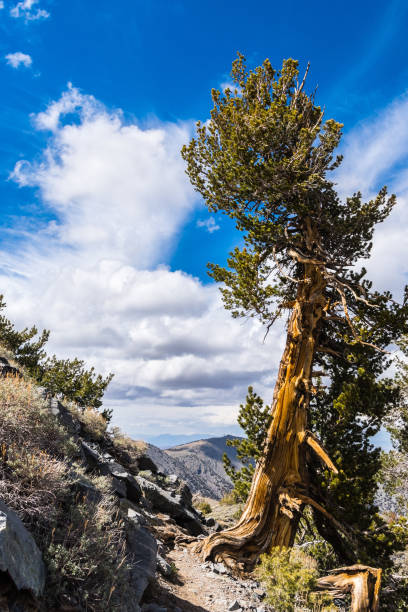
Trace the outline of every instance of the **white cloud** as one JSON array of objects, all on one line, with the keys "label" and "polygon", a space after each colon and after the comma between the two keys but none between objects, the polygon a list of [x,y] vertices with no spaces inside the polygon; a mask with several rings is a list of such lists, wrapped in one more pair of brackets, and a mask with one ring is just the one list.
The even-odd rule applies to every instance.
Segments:
[{"label": "white cloud", "polygon": [[0,10],[3,9],[4,9],[4,1],[2,0],[0,0]]},{"label": "white cloud", "polygon": [[384,180],[390,181],[393,177],[393,168],[396,163],[406,162],[408,155],[408,93],[395,101],[372,119],[362,122],[346,136],[342,150],[345,159],[336,175],[343,193],[351,194],[355,191],[359,190],[366,194],[372,192],[378,182]]},{"label": "white cloud", "polygon": [[[134,122],[126,122],[121,111],[108,111],[98,101],[70,86],[60,99],[32,118],[37,129],[50,131],[49,143],[38,162],[18,161],[11,177],[21,186],[33,186],[55,220],[38,228],[22,241],[19,252],[12,248],[0,254],[0,282],[8,304],[8,316],[21,327],[34,323],[52,330],[50,349],[61,356],[79,356],[102,372],[114,371],[116,375],[105,403],[115,409],[115,421],[134,436],[152,436],[162,433],[229,433],[234,425],[238,407],[250,383],[269,402],[284,339],[282,323],[273,328],[265,344],[262,328],[252,320],[234,320],[223,308],[216,286],[204,284],[187,274],[162,265],[196,202],[179,153],[181,145],[190,138],[190,125],[169,123],[143,128]],[[370,194],[384,175],[392,175],[394,166],[408,153],[408,141],[401,137],[394,124],[408,118],[408,107],[402,99],[399,104],[402,119],[393,105],[377,118],[356,128],[346,137],[344,147],[350,160],[338,176],[343,191],[362,187]],[[407,224],[408,178],[402,172],[394,182],[402,196],[399,206],[375,234],[373,262],[369,264],[370,275],[383,288],[398,289],[404,280],[408,258]],[[386,149],[383,156],[376,154],[384,143],[384,127],[392,131],[399,156]],[[352,181],[350,175],[359,164],[361,169]]]},{"label": "white cloud", "polygon": [[19,52],[14,53],[6,54],[5,58],[8,64],[14,68],[17,68],[22,65],[29,68],[32,64],[32,59],[30,55]]},{"label": "white cloud", "polygon": [[114,371],[116,375],[106,402],[116,408],[116,422],[133,435],[156,435],[161,432],[227,432],[235,421],[237,408],[249,384],[255,383],[261,391],[270,385],[271,363],[277,363],[282,346],[279,331],[275,331],[268,343],[263,344],[263,331],[255,322],[235,321],[223,310],[217,287],[205,285],[183,271],[173,271],[163,265],[168,251],[196,202],[196,197],[188,182],[180,155],[180,146],[190,138],[190,125],[163,124],[143,129],[135,123],[126,123],[121,112],[109,112],[91,96],[86,96],[71,86],[61,97],[33,119],[36,128],[50,130],[49,144],[38,162],[19,161],[11,177],[21,185],[34,187],[56,220],[36,230],[18,254],[0,252],[0,280],[9,308],[9,316],[21,327],[32,322],[52,330],[50,349],[61,355],[80,356],[103,372]]},{"label": "white cloud", "polygon": [[397,299],[401,299],[403,286],[408,282],[408,242],[407,238],[408,218],[408,172],[400,169],[406,167],[408,159],[408,95],[404,95],[393,102],[381,112],[368,120],[361,123],[345,136],[342,148],[344,160],[336,174],[339,191],[343,197],[360,190],[366,199],[372,198],[383,184],[387,184],[390,193],[396,192],[397,204],[386,221],[375,229],[371,259],[362,263],[368,270],[368,277],[372,279],[377,287],[382,290],[391,290]]},{"label": "white cloud", "polygon": [[15,18],[23,18],[27,21],[30,21],[48,18],[50,16],[49,12],[43,9],[36,6],[39,0],[22,0],[10,9],[10,15]]},{"label": "white cloud", "polygon": [[212,216],[205,220],[198,219],[197,223],[197,227],[202,227],[206,229],[209,233],[212,233],[220,229],[220,227],[215,221],[214,216],[213,218]]}]

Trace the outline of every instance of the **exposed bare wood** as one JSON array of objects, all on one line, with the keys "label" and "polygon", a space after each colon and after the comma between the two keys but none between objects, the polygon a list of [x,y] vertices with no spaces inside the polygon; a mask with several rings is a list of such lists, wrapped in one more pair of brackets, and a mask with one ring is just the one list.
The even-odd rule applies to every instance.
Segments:
[{"label": "exposed bare wood", "polygon": [[315,452],[319,457],[323,463],[327,465],[327,467],[336,474],[338,473],[338,470],[330,458],[327,452],[324,448],[322,444],[314,434],[310,432],[306,432],[305,441]]},{"label": "exposed bare wood", "polygon": [[313,258],[309,257],[305,255],[296,249],[292,248],[289,248],[287,252],[294,259],[298,262],[300,263],[307,264],[311,264],[320,266],[324,266],[326,262]]},{"label": "exposed bare wood", "polygon": [[309,403],[312,363],[321,321],[324,317],[327,301],[324,297],[325,280],[319,266],[307,263],[305,267],[305,282],[298,285],[297,296],[288,325],[287,343],[282,358],[274,393],[272,408],[274,417],[267,435],[265,451],[256,468],[249,496],[241,517],[236,526],[212,535],[198,543],[197,549],[205,559],[211,558],[241,569],[251,569],[261,553],[267,551],[274,546],[292,546],[300,517],[303,500],[296,492],[304,490],[307,485],[306,450],[303,440],[307,425],[307,408]]},{"label": "exposed bare wood", "polygon": [[340,598],[345,596],[349,592],[351,595],[351,612],[379,612],[379,596],[382,570],[362,565],[357,564],[352,566],[340,568],[333,570],[329,576],[322,577],[318,581],[318,588],[328,592],[333,596]]}]

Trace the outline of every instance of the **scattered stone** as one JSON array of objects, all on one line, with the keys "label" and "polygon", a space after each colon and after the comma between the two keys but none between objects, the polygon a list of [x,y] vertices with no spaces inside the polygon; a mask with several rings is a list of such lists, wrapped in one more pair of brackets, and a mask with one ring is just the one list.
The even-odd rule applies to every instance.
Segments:
[{"label": "scattered stone", "polygon": [[157,558],[157,568],[158,570],[163,576],[168,577],[172,576],[172,575],[174,571],[171,565],[160,555],[158,555]]},{"label": "scattered stone", "polygon": [[155,473],[157,473],[158,469],[156,465],[152,459],[148,456],[144,454],[137,458],[137,461],[138,469],[142,471],[143,470],[149,470]]},{"label": "scattered stone", "polygon": [[45,568],[41,553],[31,535],[25,527],[19,517],[0,500],[0,571],[8,573],[16,586],[19,590],[24,589],[29,591],[35,596],[40,596],[44,590],[45,580]]},{"label": "scattered stone", "polygon": [[71,489],[78,494],[80,498],[84,501],[95,504],[100,502],[102,498],[102,494],[99,490],[89,483],[82,480],[78,480],[72,484]]},{"label": "scattered stone", "polygon": [[144,517],[142,513],[138,512],[129,506],[127,510],[127,515],[128,519],[132,521],[132,523],[138,526],[142,526],[147,524],[146,518]]},{"label": "scattered stone", "polygon": [[166,607],[162,607],[154,603],[148,603],[150,604],[145,604],[141,607],[142,612],[168,612],[168,610]]},{"label": "scattered stone", "polygon": [[[108,468],[111,475],[117,478],[122,479],[126,479],[129,475],[126,469],[122,466],[114,461],[113,461],[109,463],[108,464]],[[103,458],[106,460],[106,456],[110,457],[109,456],[108,454],[104,454]]]},{"label": "scattered stone", "polygon": [[121,498],[126,498],[126,495],[127,491],[125,482],[122,480],[113,476],[112,479],[112,487],[115,493]]},{"label": "scattered stone", "polygon": [[78,419],[74,417],[68,409],[60,402],[58,402],[58,419],[60,423],[66,427],[69,432],[75,436],[79,434],[81,430],[81,424]]},{"label": "scattered stone", "polygon": [[229,611],[237,611],[241,609],[241,605],[236,599],[234,602],[229,605],[228,610]]},{"label": "scattered stone", "polygon": [[98,469],[101,473],[105,475],[109,473],[109,470],[107,464],[99,450],[96,444],[95,444],[81,440],[81,453],[84,460],[87,466],[91,470]]},{"label": "scattered stone", "polygon": [[50,398],[49,403],[49,408],[51,413],[55,416],[59,416],[60,414],[59,401],[55,398]]},{"label": "scattered stone", "polygon": [[212,568],[215,573],[222,574],[226,574],[229,572],[223,563],[215,563],[217,564],[213,564],[213,568]]}]

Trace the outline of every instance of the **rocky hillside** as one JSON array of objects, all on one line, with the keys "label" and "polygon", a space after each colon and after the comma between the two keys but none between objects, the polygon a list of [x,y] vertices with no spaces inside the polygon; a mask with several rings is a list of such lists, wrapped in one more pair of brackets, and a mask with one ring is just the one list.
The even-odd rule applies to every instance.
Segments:
[{"label": "rocky hillside", "polygon": [[[156,609],[153,599],[145,600],[147,587],[157,583],[157,572],[170,579],[175,571],[166,559],[168,552],[182,542],[187,542],[216,528],[214,519],[207,521],[192,505],[192,493],[176,474],[163,474],[145,452],[146,445],[134,442],[116,430],[112,436],[106,432],[106,422],[97,411],[80,409],[72,404],[64,404],[52,398],[3,358],[0,365],[0,611],[27,612],[49,610],[70,612],[119,610],[125,612]],[[169,610],[181,610],[173,605]]]},{"label": "rocky hillside", "polygon": [[236,451],[234,447],[227,446],[227,440],[235,437],[228,435],[223,437],[200,440],[189,443],[176,446],[166,450],[166,453],[173,459],[183,464],[187,473],[193,478],[200,482],[200,488],[197,488],[195,484],[189,483],[193,491],[214,499],[219,499],[232,488],[231,482],[224,470],[222,458],[224,453],[226,453],[235,467],[240,468],[240,463],[236,455]]},{"label": "rocky hillside", "polygon": [[[106,421],[96,410],[88,409],[50,397],[23,372],[3,358],[0,364],[0,610],[6,612],[223,612],[228,610],[266,612],[271,609],[263,603],[265,592],[253,579],[244,581],[231,576],[222,564],[204,563],[188,547],[197,540],[220,528],[215,517],[205,517],[193,506],[191,489],[174,471],[188,475],[184,460],[173,458],[174,449],[163,456],[156,447],[132,440],[117,430],[107,432]],[[225,439],[192,443],[203,463],[212,458],[212,470],[201,468],[201,476],[217,474],[217,462],[223,450]],[[186,448],[180,456],[189,455]]]},{"label": "rocky hillside", "polygon": [[227,446],[226,441],[234,436],[224,436],[224,437],[199,440],[163,450],[151,444],[147,444],[145,452],[153,461],[160,471],[167,473],[175,473],[187,483],[192,492],[213,499],[219,499],[232,488],[231,482],[224,470],[222,459],[224,452],[228,455],[234,466],[239,467],[241,463],[237,460],[235,448]]}]

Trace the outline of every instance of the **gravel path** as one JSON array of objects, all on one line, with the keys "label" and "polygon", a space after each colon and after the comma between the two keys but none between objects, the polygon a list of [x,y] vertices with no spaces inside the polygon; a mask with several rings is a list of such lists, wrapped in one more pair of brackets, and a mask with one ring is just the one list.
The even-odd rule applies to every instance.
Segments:
[{"label": "gravel path", "polygon": [[167,591],[169,599],[166,603],[169,611],[196,612],[242,612],[246,611],[259,612],[268,612],[273,609],[262,603],[265,595],[264,591],[255,580],[240,580],[230,575],[222,564],[202,563],[198,557],[185,547],[177,547],[168,553],[167,560],[173,563],[177,570],[177,576],[174,582],[161,581],[163,590]]}]

